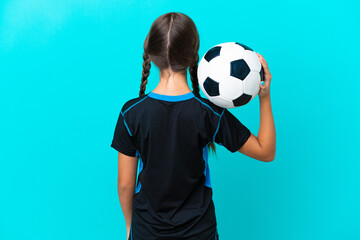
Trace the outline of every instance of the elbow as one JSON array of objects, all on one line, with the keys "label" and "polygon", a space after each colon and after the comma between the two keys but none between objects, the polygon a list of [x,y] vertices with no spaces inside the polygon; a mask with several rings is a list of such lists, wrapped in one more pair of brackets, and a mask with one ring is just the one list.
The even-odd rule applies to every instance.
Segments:
[{"label": "elbow", "polygon": [[126,192],[133,191],[135,187],[135,185],[131,183],[122,183],[118,182],[118,191],[121,192]]},{"label": "elbow", "polygon": [[269,158],[268,158],[264,161],[266,162],[270,162],[274,161],[275,158],[273,157]]},{"label": "elbow", "polygon": [[275,157],[275,151],[272,151],[274,152],[265,155],[262,159],[263,162],[270,162],[274,161]]},{"label": "elbow", "polygon": [[121,194],[132,194],[135,190],[136,189],[128,186],[123,187],[125,186],[121,186],[119,187],[118,188],[118,193]]}]

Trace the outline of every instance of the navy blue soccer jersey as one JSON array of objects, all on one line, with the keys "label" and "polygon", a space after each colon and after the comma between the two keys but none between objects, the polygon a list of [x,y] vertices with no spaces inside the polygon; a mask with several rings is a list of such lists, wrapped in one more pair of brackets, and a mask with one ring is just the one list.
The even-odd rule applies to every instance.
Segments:
[{"label": "navy blue soccer jersey", "polygon": [[122,107],[116,125],[111,147],[126,155],[138,157],[138,165],[137,178],[133,202],[132,219],[129,239],[136,240],[183,239],[190,240],[214,240],[218,239],[217,225],[214,204],[212,198],[212,188],[208,158],[208,144],[214,142],[234,153],[247,141],[251,134],[248,128],[241,123],[228,109],[219,107],[205,98],[199,97],[190,92],[186,94],[173,96],[151,92],[145,95],[128,100]]}]

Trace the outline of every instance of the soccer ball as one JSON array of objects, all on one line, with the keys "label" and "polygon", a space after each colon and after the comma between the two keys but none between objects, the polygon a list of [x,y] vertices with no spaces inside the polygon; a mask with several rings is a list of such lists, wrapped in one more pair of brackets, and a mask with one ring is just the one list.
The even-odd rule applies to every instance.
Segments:
[{"label": "soccer ball", "polygon": [[200,88],[207,98],[216,105],[225,108],[232,108],[244,105],[251,101],[260,91],[259,82],[263,80],[263,68],[256,53],[249,47],[243,44],[236,42],[226,42],[214,46],[204,54],[198,66],[197,75]]}]

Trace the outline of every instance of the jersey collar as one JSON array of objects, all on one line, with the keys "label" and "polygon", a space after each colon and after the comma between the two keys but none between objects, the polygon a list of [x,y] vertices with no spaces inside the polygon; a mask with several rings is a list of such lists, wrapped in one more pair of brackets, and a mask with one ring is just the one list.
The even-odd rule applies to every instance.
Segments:
[{"label": "jersey collar", "polygon": [[172,95],[166,95],[155,93],[151,91],[148,95],[149,97],[161,100],[170,101],[174,102],[177,101],[181,101],[189,99],[194,97],[194,93],[192,92],[191,92],[184,94],[180,95],[176,95],[170,96]]}]

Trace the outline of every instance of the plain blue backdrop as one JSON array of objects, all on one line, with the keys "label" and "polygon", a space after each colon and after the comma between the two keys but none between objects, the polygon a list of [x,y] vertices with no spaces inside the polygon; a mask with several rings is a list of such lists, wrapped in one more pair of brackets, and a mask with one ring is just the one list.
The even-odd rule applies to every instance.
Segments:
[{"label": "plain blue backdrop", "polygon": [[[181,1],[116,1],[94,0],[83,1],[65,0],[1,0],[0,5],[0,199],[0,239],[78,239],[126,239],[125,223],[117,193],[117,153],[110,145],[120,108],[127,100],[138,96],[142,67],[143,43],[153,21],[162,14],[172,11],[185,13],[195,21],[200,37],[200,59],[210,47],[223,42],[234,41],[245,43],[264,56],[268,63],[272,74],[271,96],[277,136],[276,158],[271,164],[255,160],[239,153],[232,153],[217,144],[217,158],[211,154],[209,161],[220,240],[249,240],[360,239],[360,160],[358,152],[359,138],[359,39],[360,7],[357,1]],[[259,102],[257,97],[248,104],[230,111],[257,136],[259,126]],[[152,64],[146,93],[154,89],[159,80],[158,69]]]}]

